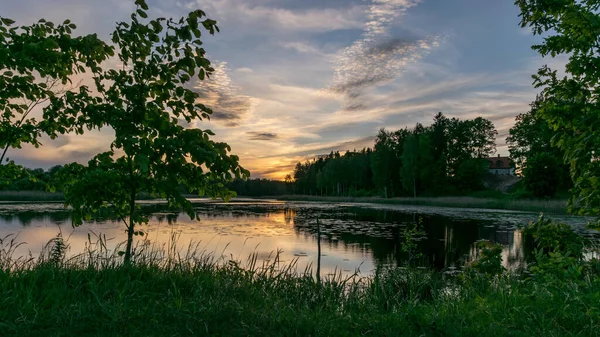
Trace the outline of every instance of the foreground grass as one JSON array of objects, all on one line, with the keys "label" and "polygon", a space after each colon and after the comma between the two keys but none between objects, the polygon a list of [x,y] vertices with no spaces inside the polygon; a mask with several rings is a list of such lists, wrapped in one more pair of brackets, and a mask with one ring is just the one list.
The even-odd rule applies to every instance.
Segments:
[{"label": "foreground grass", "polygon": [[423,206],[470,208],[491,209],[512,210],[534,212],[543,212],[549,214],[567,214],[567,200],[530,200],[528,199],[518,200],[507,198],[482,198],[465,196],[449,197],[429,197],[407,198],[356,197],[331,197],[317,196],[295,195],[285,195],[274,197],[279,200],[300,201],[346,202],[389,204]]},{"label": "foreground grass", "polygon": [[189,256],[182,258],[157,259],[151,255],[145,255],[130,266],[119,265],[116,259],[84,256],[68,261],[51,257],[37,262],[8,259],[6,252],[0,261],[0,336],[190,336],[194,335],[237,336],[399,336],[596,336],[600,328],[600,282],[598,277],[569,281],[522,280],[508,275],[498,276],[451,277],[421,269],[388,269],[374,278],[360,279],[333,278],[319,283],[311,275],[294,273],[293,265],[280,270],[275,263],[258,266],[255,258],[243,268],[234,262],[216,264],[212,260]]}]

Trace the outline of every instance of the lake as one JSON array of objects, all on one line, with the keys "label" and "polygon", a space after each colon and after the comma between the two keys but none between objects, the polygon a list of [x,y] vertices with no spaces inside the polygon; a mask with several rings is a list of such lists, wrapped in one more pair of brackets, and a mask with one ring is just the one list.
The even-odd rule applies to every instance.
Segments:
[{"label": "lake", "polygon": [[[316,266],[317,255],[317,219],[320,224],[322,253],[321,262],[323,274],[338,272],[348,275],[357,271],[362,275],[369,275],[380,265],[400,265],[406,261],[407,255],[402,251],[403,233],[407,227],[420,221],[427,235],[418,239],[418,248],[426,263],[439,270],[460,266],[474,256],[473,244],[478,240],[485,239],[503,244],[503,264],[509,268],[518,268],[523,262],[524,250],[520,231],[517,226],[537,219],[538,213],[494,210],[350,203],[286,202],[271,200],[237,199],[227,203],[203,199],[192,199],[201,221],[191,220],[186,214],[169,212],[160,201],[143,201],[143,208],[150,216],[150,225],[137,228],[145,231],[149,240],[158,247],[167,246],[175,236],[179,250],[185,251],[191,241],[205,253],[224,260],[233,259],[245,262],[251,254],[255,254],[259,261],[270,261],[279,250],[282,263],[288,263],[296,259],[299,271],[310,265]],[[96,235],[105,235],[110,250],[126,239],[124,224],[114,219],[97,219],[77,228],[71,227],[70,212],[59,203],[0,203],[0,237],[19,234],[16,241],[25,243],[15,251],[16,256],[39,254],[45,244],[60,232],[69,242],[68,256],[84,251],[89,235],[93,242]],[[550,218],[571,224],[579,233],[600,241],[600,233],[585,229],[588,218],[569,216],[550,216]]]}]

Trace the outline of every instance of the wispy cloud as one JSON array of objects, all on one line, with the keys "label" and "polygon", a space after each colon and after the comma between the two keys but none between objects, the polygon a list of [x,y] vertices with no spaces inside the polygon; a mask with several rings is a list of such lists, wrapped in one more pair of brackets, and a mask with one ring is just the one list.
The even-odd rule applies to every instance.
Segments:
[{"label": "wispy cloud", "polygon": [[249,136],[248,139],[251,140],[261,140],[259,141],[266,140],[274,140],[278,138],[279,138],[278,134],[269,132],[257,132],[250,131],[245,133]]},{"label": "wispy cloud", "polygon": [[211,120],[218,124],[221,123],[227,126],[237,126],[247,115],[251,110],[253,106],[253,98],[238,93],[239,89],[233,85],[231,79],[227,73],[227,64],[224,62],[216,64],[214,72],[209,79],[197,82],[194,88],[200,95],[200,100],[208,107],[212,109],[213,113],[211,116]]},{"label": "wispy cloud", "polygon": [[397,78],[406,65],[423,57],[430,49],[439,45],[439,37],[416,38],[412,36],[406,37],[394,37],[389,35],[389,27],[395,18],[403,14],[410,8],[418,4],[420,0],[373,0],[368,12],[369,21],[365,25],[364,31],[361,38],[352,45],[341,52],[334,70],[334,75],[332,83],[326,91],[342,97],[342,110],[352,111],[367,108],[359,102],[366,89],[383,85]]},{"label": "wispy cloud", "polygon": [[[187,4],[186,7],[190,9],[199,7],[205,9],[220,21],[237,23],[252,26],[254,30],[245,33],[252,33],[258,31],[271,30],[271,34],[283,30],[297,32],[305,31],[314,32],[359,28],[362,26],[363,8],[359,5],[353,5],[341,8],[329,8],[325,9],[307,8],[293,10],[288,8],[250,4],[246,1],[240,0],[196,0]],[[278,29],[273,32],[273,28]]]}]

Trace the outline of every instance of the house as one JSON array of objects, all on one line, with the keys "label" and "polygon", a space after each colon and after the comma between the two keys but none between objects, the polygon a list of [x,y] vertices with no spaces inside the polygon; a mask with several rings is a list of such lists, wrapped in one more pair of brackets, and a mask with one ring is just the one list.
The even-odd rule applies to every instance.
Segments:
[{"label": "house", "polygon": [[500,175],[515,175],[515,169],[512,164],[512,162],[509,157],[501,157],[499,154],[498,157],[491,157],[487,159],[490,165],[489,168],[489,172],[493,174]]}]

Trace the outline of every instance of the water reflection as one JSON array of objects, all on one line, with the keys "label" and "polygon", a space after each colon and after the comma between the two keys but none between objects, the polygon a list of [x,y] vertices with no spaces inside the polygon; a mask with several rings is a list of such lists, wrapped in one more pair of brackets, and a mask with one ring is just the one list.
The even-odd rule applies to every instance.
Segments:
[{"label": "water reflection", "polygon": [[[198,242],[205,253],[224,258],[245,259],[252,253],[267,261],[280,249],[283,263],[298,259],[298,267],[302,269],[312,264],[316,266],[317,252],[317,218],[321,225],[322,267],[323,273],[338,271],[350,273],[358,269],[364,274],[372,272],[378,265],[398,265],[406,262],[407,256],[401,249],[406,227],[420,221],[427,235],[417,243],[426,263],[438,269],[461,265],[476,254],[473,248],[476,240],[487,239],[504,245],[503,260],[506,267],[518,268],[524,259],[523,242],[517,226],[536,219],[538,215],[533,213],[417,207],[352,204],[324,204],[320,203],[251,201],[224,203],[196,200],[195,207],[202,220],[193,222],[186,214],[173,212],[160,203],[149,202],[143,207],[150,217],[149,227],[144,228],[150,240],[159,246],[166,245],[173,235],[178,236],[182,249],[191,241]],[[0,237],[18,232],[20,241],[27,242],[17,254],[38,253],[43,245],[61,230],[71,245],[71,254],[82,252],[89,232],[105,234],[109,239],[109,246],[114,247],[125,239],[124,227],[113,216],[107,214],[74,230],[70,225],[70,212],[58,204],[0,204]],[[583,234],[597,238],[598,233],[585,231],[586,218],[560,217],[559,220],[570,223]]]}]

